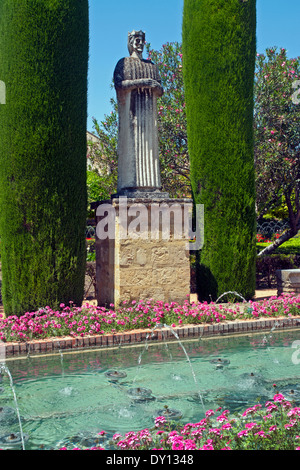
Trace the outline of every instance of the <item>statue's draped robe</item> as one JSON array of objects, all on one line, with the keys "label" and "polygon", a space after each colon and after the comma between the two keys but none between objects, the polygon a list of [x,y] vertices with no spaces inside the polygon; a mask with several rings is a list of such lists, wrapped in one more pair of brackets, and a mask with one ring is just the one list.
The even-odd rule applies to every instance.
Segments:
[{"label": "statue's draped robe", "polygon": [[157,126],[157,97],[162,94],[156,88],[136,87],[128,89],[121,82],[143,79],[153,79],[159,83],[161,82],[157,66],[150,61],[130,57],[119,60],[114,73],[114,81],[117,94],[119,118],[118,159],[118,194],[125,190],[161,190],[161,184],[159,162],[158,131]]}]

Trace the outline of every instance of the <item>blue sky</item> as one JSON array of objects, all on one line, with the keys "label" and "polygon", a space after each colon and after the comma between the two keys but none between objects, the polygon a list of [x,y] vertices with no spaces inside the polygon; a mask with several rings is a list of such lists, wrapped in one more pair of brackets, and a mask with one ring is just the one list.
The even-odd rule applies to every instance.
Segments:
[{"label": "blue sky", "polygon": [[[136,29],[143,29],[146,33],[146,39],[154,49],[160,49],[165,42],[181,41],[182,10],[184,0],[153,0],[149,1],[135,0],[89,0],[90,6],[90,47],[88,109],[88,120],[87,127],[89,131],[93,131],[92,116],[100,121],[111,111],[110,98],[115,96],[115,91],[111,87],[113,71],[118,60],[123,57],[128,55],[127,46],[127,32]],[[261,53],[268,47],[276,46],[287,48],[289,57],[300,57],[300,30],[299,26],[300,10],[300,0],[257,0],[257,51]]]}]

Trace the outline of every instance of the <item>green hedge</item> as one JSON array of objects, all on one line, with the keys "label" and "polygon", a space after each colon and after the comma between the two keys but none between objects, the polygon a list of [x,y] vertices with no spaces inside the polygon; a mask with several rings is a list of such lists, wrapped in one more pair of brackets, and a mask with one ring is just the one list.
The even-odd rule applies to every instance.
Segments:
[{"label": "green hedge", "polygon": [[183,63],[185,92],[187,108],[187,130],[191,169],[191,178],[193,194],[195,204],[204,204],[204,245],[198,257],[197,291],[201,300],[215,299],[224,292],[231,290],[237,291],[248,299],[253,297],[255,290],[255,261],[256,257],[255,238],[255,189],[253,144],[253,97],[256,42],[256,0],[244,2],[237,0],[185,0],[183,20]]},{"label": "green hedge", "polygon": [[0,229],[2,273],[3,277],[2,294],[6,314],[19,314],[47,305],[53,307],[59,303],[73,301],[79,305],[83,299],[86,252],[85,241],[85,228],[87,208],[86,179],[86,155],[87,79],[89,36],[88,27],[88,0],[0,0],[0,64],[1,78],[6,84],[6,105],[0,106]]}]

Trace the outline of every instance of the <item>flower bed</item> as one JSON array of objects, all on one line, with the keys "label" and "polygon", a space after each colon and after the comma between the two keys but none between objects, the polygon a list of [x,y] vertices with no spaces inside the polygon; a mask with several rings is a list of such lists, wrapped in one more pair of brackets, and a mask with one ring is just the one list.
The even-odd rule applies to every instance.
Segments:
[{"label": "flower bed", "polygon": [[279,297],[275,297],[262,301],[251,301],[239,304],[191,303],[187,301],[182,306],[174,302],[169,303],[148,301],[133,302],[129,304],[125,303],[120,308],[116,308],[111,304],[109,308],[95,306],[87,303],[80,307],[73,306],[71,301],[69,306],[61,304],[59,310],[53,310],[48,306],[35,312],[28,312],[19,317],[13,315],[6,318],[0,318],[0,340],[4,342],[23,342],[27,341],[68,336],[75,337],[83,337],[89,335],[102,335],[139,329],[147,329],[152,328],[159,324],[166,324],[173,327],[192,324],[196,325],[204,323],[214,324],[226,321],[295,316],[300,315],[300,295],[296,296],[292,294],[284,294]]},{"label": "flower bed", "polygon": [[[155,427],[151,429],[146,429],[136,432],[130,431],[123,436],[119,434],[114,435],[110,445],[119,450],[133,451],[138,450],[261,450],[300,450],[300,407],[295,406],[281,394],[277,392],[274,396],[273,401],[269,401],[263,406],[258,403],[247,409],[241,414],[230,415],[228,410],[217,409],[216,411],[210,410],[206,412],[206,417],[197,423],[189,423],[182,425],[169,421],[164,416],[160,416],[155,419]],[[105,439],[106,432],[99,432],[99,439]],[[92,447],[92,450],[105,450],[104,446]],[[59,450],[69,450],[65,447]],[[81,450],[81,448],[75,448],[74,450]]]}]

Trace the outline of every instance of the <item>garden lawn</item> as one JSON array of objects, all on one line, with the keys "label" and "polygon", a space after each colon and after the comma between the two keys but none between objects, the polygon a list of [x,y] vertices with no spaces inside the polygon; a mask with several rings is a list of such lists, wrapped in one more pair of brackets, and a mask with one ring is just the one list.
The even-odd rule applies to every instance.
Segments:
[{"label": "garden lawn", "polygon": [[[273,254],[283,254],[287,255],[292,254],[296,254],[300,255],[300,237],[298,234],[297,236],[292,238],[285,242],[277,248]],[[270,240],[266,241],[258,241],[256,245],[257,247],[257,251],[258,253],[263,249],[271,244],[273,242]],[[257,238],[258,240],[262,240],[263,238],[258,233]]]}]

